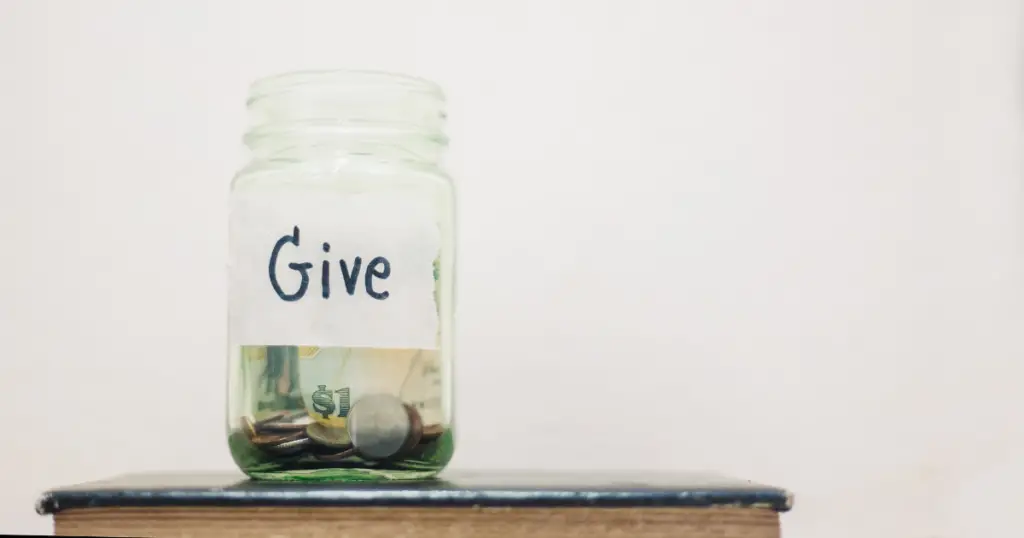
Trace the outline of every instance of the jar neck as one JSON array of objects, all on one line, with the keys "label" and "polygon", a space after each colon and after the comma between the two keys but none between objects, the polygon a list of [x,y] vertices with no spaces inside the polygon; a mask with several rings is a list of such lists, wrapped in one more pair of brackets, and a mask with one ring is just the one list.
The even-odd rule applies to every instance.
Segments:
[{"label": "jar neck", "polygon": [[445,118],[443,93],[432,83],[414,78],[377,72],[326,71],[293,73],[262,79],[252,85],[248,104],[249,128],[244,138],[254,161],[322,161],[355,160],[413,164],[423,166],[438,166],[447,142],[443,129]]},{"label": "jar neck", "polygon": [[379,129],[319,129],[308,127],[291,127],[283,131],[250,131],[245,138],[254,161],[274,161],[295,162],[300,161],[353,160],[404,163],[428,166],[439,166],[446,142],[443,138],[416,133]]}]

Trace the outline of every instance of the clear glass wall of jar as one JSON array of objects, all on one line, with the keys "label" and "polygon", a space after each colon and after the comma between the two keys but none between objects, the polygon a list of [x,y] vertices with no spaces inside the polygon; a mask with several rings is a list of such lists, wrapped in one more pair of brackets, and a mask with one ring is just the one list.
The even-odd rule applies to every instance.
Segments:
[{"label": "clear glass wall of jar", "polygon": [[454,262],[454,189],[439,164],[446,145],[444,97],[437,85],[417,78],[374,72],[328,71],[291,73],[260,79],[251,86],[248,102],[249,127],[244,139],[252,158],[231,183],[229,237],[229,329],[228,442],[234,459],[243,472],[256,479],[364,481],[426,478],[439,472],[453,456],[452,397]]}]

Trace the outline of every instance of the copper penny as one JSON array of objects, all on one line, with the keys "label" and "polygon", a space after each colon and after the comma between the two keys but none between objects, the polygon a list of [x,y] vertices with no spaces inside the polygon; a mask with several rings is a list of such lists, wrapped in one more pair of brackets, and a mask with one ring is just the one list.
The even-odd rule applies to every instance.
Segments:
[{"label": "copper penny", "polygon": [[315,454],[314,457],[319,460],[327,462],[335,462],[342,461],[356,455],[356,451],[353,447],[339,452],[324,454]]},{"label": "copper penny", "polygon": [[258,446],[267,447],[302,439],[305,438],[304,432],[294,432],[296,433],[282,434],[278,435],[270,434],[258,434],[251,439],[252,442]]},{"label": "copper penny", "polygon": [[420,443],[427,443],[435,440],[441,436],[445,431],[444,426],[440,424],[424,425]]}]

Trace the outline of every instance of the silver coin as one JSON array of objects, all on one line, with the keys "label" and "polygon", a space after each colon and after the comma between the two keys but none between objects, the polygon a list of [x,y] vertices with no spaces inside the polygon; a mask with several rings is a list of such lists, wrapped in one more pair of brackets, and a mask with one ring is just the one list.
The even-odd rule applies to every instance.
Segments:
[{"label": "silver coin", "polygon": [[281,411],[279,411],[258,420],[254,422],[255,426],[258,427],[266,423],[275,421],[283,419],[287,414]]},{"label": "silver coin", "polygon": [[307,415],[299,417],[285,417],[279,420],[263,422],[256,427],[261,432],[278,432],[283,433],[299,431],[304,431],[314,420]]},{"label": "silver coin", "polygon": [[393,456],[401,451],[410,433],[412,427],[410,417],[403,402],[397,397],[387,394],[373,394],[359,399],[352,407],[347,418],[350,437],[357,452],[364,458],[382,460]]},{"label": "silver coin", "polygon": [[289,454],[297,452],[312,442],[308,437],[302,437],[297,439],[287,441],[274,445],[266,446],[262,448],[268,452],[280,454]]}]

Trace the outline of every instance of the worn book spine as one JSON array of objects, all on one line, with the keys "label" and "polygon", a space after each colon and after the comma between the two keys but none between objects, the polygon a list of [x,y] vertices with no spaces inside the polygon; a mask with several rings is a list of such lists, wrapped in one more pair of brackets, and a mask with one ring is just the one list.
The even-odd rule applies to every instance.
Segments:
[{"label": "worn book spine", "polygon": [[551,538],[568,536],[595,538],[609,537],[652,538],[780,538],[779,513],[767,508],[711,507],[651,507],[595,508],[591,507],[515,508],[479,507],[442,508],[406,507],[337,507],[305,508],[301,507],[197,508],[104,508],[69,510],[54,517],[57,536],[139,536],[209,538],[304,536],[318,538]]}]

